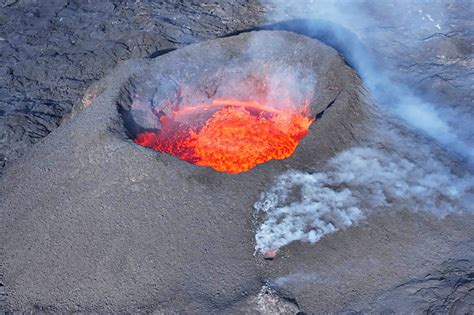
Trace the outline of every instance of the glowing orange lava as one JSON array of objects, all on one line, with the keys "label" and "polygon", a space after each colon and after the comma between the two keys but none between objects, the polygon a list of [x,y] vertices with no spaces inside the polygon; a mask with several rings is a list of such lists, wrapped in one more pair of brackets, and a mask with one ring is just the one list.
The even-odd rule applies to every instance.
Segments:
[{"label": "glowing orange lava", "polygon": [[161,152],[171,154],[194,164],[211,167],[215,170],[234,174],[247,171],[257,165],[273,159],[284,159],[292,155],[300,140],[306,135],[313,120],[309,118],[303,113],[285,110],[280,110],[252,101],[245,101],[217,99],[210,104],[191,106],[175,111],[170,116],[160,116],[161,128],[160,133],[150,132],[139,133],[134,141],[142,146],[149,147]]}]

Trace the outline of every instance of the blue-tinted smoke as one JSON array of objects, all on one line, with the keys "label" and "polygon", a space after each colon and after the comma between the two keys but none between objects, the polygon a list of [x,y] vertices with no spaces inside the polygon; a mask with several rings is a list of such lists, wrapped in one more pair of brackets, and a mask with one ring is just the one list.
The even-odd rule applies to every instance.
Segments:
[{"label": "blue-tinted smoke", "polygon": [[[273,15],[268,18],[272,21],[291,18],[288,20],[269,24],[267,28],[293,31],[319,40],[331,46],[340,52],[348,63],[355,69],[370,91],[380,107],[385,111],[400,118],[407,124],[435,140],[449,151],[467,160],[470,164],[474,164],[474,144],[472,140],[474,131],[464,113],[458,112],[445,106],[426,101],[412,89],[392,79],[393,64],[388,60],[384,59],[382,64],[380,57],[374,53],[373,45],[383,45],[385,39],[370,40],[366,33],[383,23],[377,22],[367,11],[360,9],[368,3],[382,7],[388,3],[378,5],[373,1],[355,1],[351,2],[343,1],[290,1],[272,0]],[[402,2],[397,2],[390,17],[397,14],[414,28],[423,27],[418,20],[411,19],[403,16],[404,12],[413,10],[416,2]],[[422,18],[433,25],[435,31],[440,28],[440,23],[434,20],[430,14],[426,14]],[[435,10],[442,11],[443,7],[436,4]],[[392,32],[385,40],[393,40]]]}]

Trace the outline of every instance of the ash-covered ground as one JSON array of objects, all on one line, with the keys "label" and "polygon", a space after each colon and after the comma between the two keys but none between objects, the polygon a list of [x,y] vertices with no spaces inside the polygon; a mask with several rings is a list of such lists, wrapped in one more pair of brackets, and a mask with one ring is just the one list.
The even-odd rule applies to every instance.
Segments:
[{"label": "ash-covered ground", "polygon": [[[447,201],[448,217],[459,200],[464,210],[472,211],[472,204],[442,188],[449,186],[472,195],[472,179],[469,168],[472,151],[474,87],[474,36],[473,3],[469,1],[364,1],[341,5],[331,1],[64,1],[2,0],[0,6],[0,176],[7,175],[8,181],[2,180],[5,202],[1,212],[21,226],[22,220],[33,228],[18,228],[26,234],[3,239],[11,250],[13,240],[25,239],[28,230],[57,255],[70,242],[80,247],[81,239],[63,241],[60,232],[45,233],[37,222],[61,226],[54,215],[49,218],[47,201],[51,198],[57,216],[66,207],[72,217],[67,223],[80,230],[73,222],[77,215],[62,191],[49,191],[51,187],[77,189],[67,176],[52,176],[59,182],[49,187],[46,181],[16,178],[14,174],[40,176],[54,173],[54,169],[68,170],[70,157],[61,162],[41,149],[42,139],[67,120],[73,107],[79,111],[107,87],[95,84],[114,68],[130,58],[154,58],[168,50],[267,24],[296,19],[317,20],[316,26],[325,30],[314,37],[336,48],[356,71],[380,107],[418,131],[423,140],[406,143],[406,147],[398,150],[396,163],[378,152],[384,149],[383,133],[377,133],[377,151],[358,151],[361,159],[375,161],[376,171],[364,181],[337,178],[341,172],[364,176],[364,166],[353,161],[351,154],[331,160],[330,180],[318,178],[318,172],[297,173],[296,180],[309,175],[307,192],[317,195],[319,184],[353,188],[359,201],[368,190],[375,197],[389,195],[392,199],[374,204],[385,207],[395,200],[407,213],[389,218],[380,212],[365,211],[361,202],[343,198],[341,204],[360,207],[363,215],[351,217],[335,228],[343,234],[326,235],[315,245],[291,241],[316,241],[314,234],[281,240],[285,246],[273,262],[257,260],[258,276],[247,283],[234,274],[223,278],[244,282],[241,300],[230,293],[232,284],[225,284],[221,293],[217,278],[207,294],[200,296],[199,285],[193,284],[192,296],[185,295],[186,277],[192,277],[193,257],[176,257],[179,269],[186,272],[176,280],[169,275],[153,274],[155,283],[146,282],[147,274],[117,282],[108,272],[94,289],[103,297],[113,291],[109,306],[101,305],[87,287],[97,279],[87,274],[70,276],[77,282],[54,287],[53,279],[68,279],[66,266],[77,253],[65,258],[49,257],[36,247],[38,264],[50,263],[30,284],[25,275],[35,275],[36,269],[26,265],[24,275],[18,270],[9,278],[18,291],[14,302],[28,310],[124,311],[179,310],[189,311],[203,300],[209,302],[201,310],[255,311],[265,312],[265,296],[282,296],[269,311],[308,311],[431,313],[468,313],[473,311],[473,238],[462,231],[468,231],[470,219],[425,217],[437,204],[430,201],[418,209],[420,195],[410,190],[427,188],[421,198],[437,197]],[[100,267],[109,272],[127,265],[119,248],[124,244],[141,254],[147,254],[147,248],[134,249],[134,244],[112,239],[112,261],[100,261]],[[77,138],[72,127],[63,134],[91,149],[92,155],[83,158],[99,165],[101,149]],[[235,250],[243,253],[241,270],[252,274],[253,263],[247,252],[251,238],[245,233],[247,243]],[[214,175],[197,176],[192,181],[217,188]],[[140,292],[151,292],[149,301],[127,301],[127,295]],[[53,289],[55,296],[39,291],[29,296],[29,288],[43,285]],[[284,26],[307,35],[306,21]],[[71,147],[56,136],[44,148]],[[408,188],[390,190],[390,184],[377,185],[388,178],[400,185],[408,183]],[[258,192],[273,192],[269,175]],[[98,183],[83,176],[70,170],[85,186]],[[98,196],[119,206],[121,200],[104,198],[108,186],[100,189]],[[231,239],[212,250],[218,253],[229,253],[222,246],[233,246]],[[259,280],[279,292],[257,290]],[[174,283],[171,292],[156,287],[156,283]],[[340,31],[346,47],[330,37]],[[25,206],[41,209],[29,219]],[[94,303],[70,308],[75,299]],[[390,178],[390,170],[401,166],[404,172]],[[15,207],[25,212],[16,217],[8,213]],[[54,270],[55,258],[60,268],[49,279],[48,271]],[[411,198],[404,205],[399,195],[400,191]],[[33,144],[37,147],[26,159],[16,160],[30,151]],[[369,276],[363,283],[358,278],[366,269]],[[438,154],[441,162],[449,164],[449,169],[438,167]],[[402,101],[408,93],[412,102],[409,107]],[[335,219],[331,217],[316,227],[327,226]],[[26,172],[21,172],[21,163],[31,163]],[[62,295],[64,287],[79,294]],[[188,228],[184,223],[176,228],[184,234]],[[168,294],[165,298],[154,296],[156,290]],[[151,183],[149,179],[139,180],[142,188]],[[434,237],[438,238],[416,242],[416,237]],[[76,203],[81,201],[81,190],[75,192]],[[93,249],[78,248],[78,252],[94,253]],[[129,286],[138,282],[142,287],[135,291]],[[58,163],[37,162],[44,157]],[[75,209],[88,209],[93,206],[81,204]],[[31,257],[19,248],[19,257]],[[5,310],[16,310],[11,304],[5,303]],[[84,271],[78,262],[72,270]],[[30,187],[34,197],[20,187]],[[147,260],[145,270],[155,270]],[[226,271],[227,260],[219,268]],[[267,224],[274,232],[279,227]],[[112,290],[107,281],[117,284]],[[296,227],[312,226],[304,222]],[[320,297],[319,303],[309,292]],[[186,246],[186,256],[193,251]],[[95,240],[96,234],[84,238]],[[435,179],[428,183],[422,177]],[[16,203],[12,197],[25,200]],[[50,237],[59,243],[48,243]],[[79,156],[79,164],[87,163]],[[110,212],[104,218],[114,218]],[[247,219],[245,229],[251,229]],[[9,254],[9,264],[15,261]]]}]

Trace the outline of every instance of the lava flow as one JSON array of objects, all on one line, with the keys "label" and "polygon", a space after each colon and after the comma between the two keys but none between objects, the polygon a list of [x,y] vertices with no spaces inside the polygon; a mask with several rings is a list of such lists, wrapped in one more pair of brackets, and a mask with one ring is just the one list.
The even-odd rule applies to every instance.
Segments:
[{"label": "lava flow", "polygon": [[264,105],[254,101],[241,101],[217,99],[210,104],[190,106],[175,111],[170,115],[160,116],[161,128],[160,132],[144,132],[137,135],[134,141],[140,145],[152,148],[160,152],[171,154],[191,163],[203,166],[208,166],[218,171],[235,174],[249,170],[255,166],[273,159],[284,159],[292,155],[300,140],[306,135],[313,120],[302,113],[286,110],[281,110]]}]

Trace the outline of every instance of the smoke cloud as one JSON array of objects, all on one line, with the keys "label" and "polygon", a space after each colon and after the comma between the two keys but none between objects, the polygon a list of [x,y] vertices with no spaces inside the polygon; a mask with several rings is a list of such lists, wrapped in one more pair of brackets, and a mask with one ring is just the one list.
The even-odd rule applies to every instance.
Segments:
[{"label": "smoke cloud", "polygon": [[261,195],[260,200],[254,204],[256,210],[264,215],[264,221],[258,229],[256,235],[256,250],[261,252],[282,247],[296,240],[313,243],[317,242],[324,236],[355,224],[371,213],[377,211],[423,211],[433,213],[441,217],[456,211],[467,211],[474,200],[472,188],[473,179],[471,175],[460,176],[455,174],[445,165],[432,156],[424,154],[422,159],[410,159],[402,157],[395,153],[389,154],[380,149],[368,147],[354,147],[337,155],[328,162],[325,171],[310,173],[306,172],[290,171],[279,176],[272,188]]},{"label": "smoke cloud", "polygon": [[284,276],[279,277],[267,281],[268,286],[274,288],[281,288],[289,285],[306,283],[309,284],[325,285],[329,283],[333,283],[335,281],[331,276],[313,272],[299,272],[295,273],[291,273]]}]

